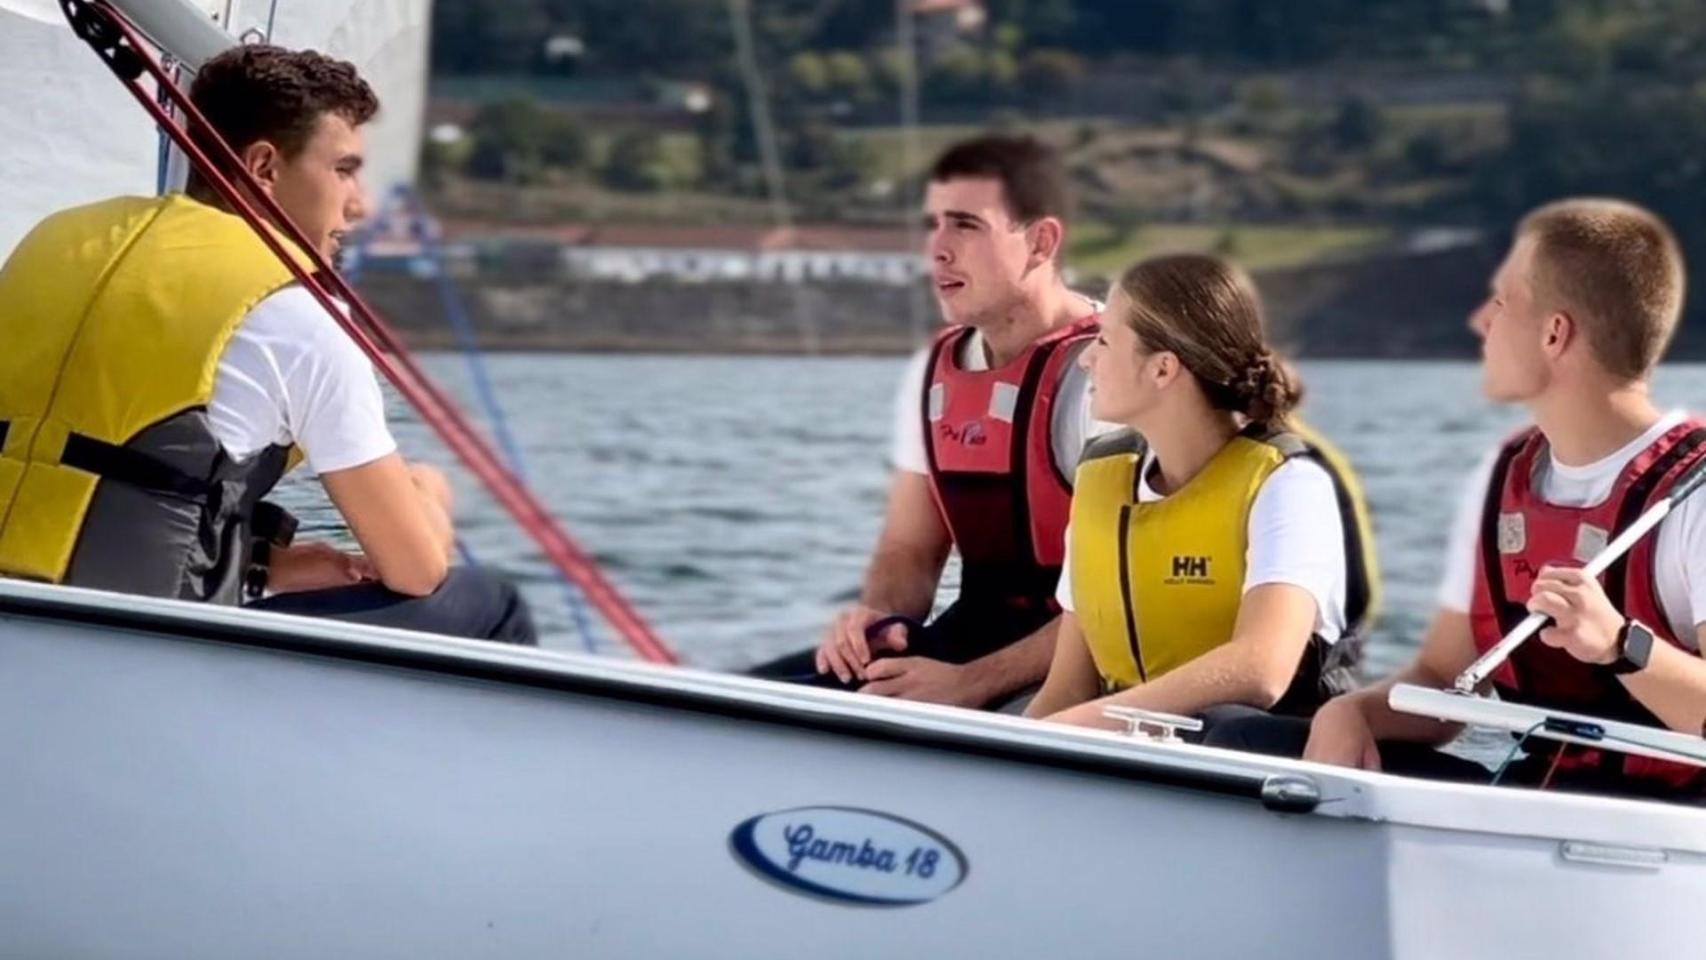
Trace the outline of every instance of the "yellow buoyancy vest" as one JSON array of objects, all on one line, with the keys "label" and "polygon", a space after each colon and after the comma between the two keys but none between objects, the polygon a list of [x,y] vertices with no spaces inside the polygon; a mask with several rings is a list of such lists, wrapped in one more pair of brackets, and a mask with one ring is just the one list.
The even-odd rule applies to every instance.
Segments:
[{"label": "yellow buoyancy vest", "polygon": [[1310,454],[1325,466],[1333,480],[1341,517],[1347,561],[1346,631],[1359,639],[1366,635],[1379,615],[1383,594],[1372,516],[1360,478],[1343,452],[1309,425],[1294,417],[1287,429],[1303,440]]},{"label": "yellow buoyancy vest", "polygon": [[[1354,655],[1356,634],[1367,622],[1377,581],[1366,511],[1343,458],[1296,433],[1241,434],[1230,441],[1189,484],[1160,500],[1139,504],[1135,490],[1144,452],[1141,438],[1128,431],[1099,439],[1088,448],[1076,477],[1071,519],[1071,587],[1076,615],[1106,691],[1120,690],[1155,678],[1230,640],[1243,597],[1250,511],[1264,482],[1284,461],[1297,456],[1313,456],[1327,468],[1340,492],[1347,553],[1347,628],[1340,657]],[[1326,666],[1308,661],[1300,666],[1313,686]]]},{"label": "yellow buoyancy vest", "polygon": [[[0,464],[0,573],[53,581],[67,580],[74,556],[88,551],[91,568],[176,567],[137,574],[155,585],[141,592],[195,595],[195,587],[159,585],[192,574],[206,575],[208,564],[229,564],[230,519],[195,515],[210,510],[229,514],[243,497],[204,424],[217,364],[232,333],[253,306],[291,281],[292,275],[242,219],[177,194],[158,198],[118,198],[60,212],[37,225],[0,269]],[[103,510],[98,544],[85,526],[98,490],[116,480],[130,495],[147,494]],[[101,576],[94,585],[125,588]],[[92,554],[129,552],[133,559]],[[198,500],[188,514],[177,507]]]}]

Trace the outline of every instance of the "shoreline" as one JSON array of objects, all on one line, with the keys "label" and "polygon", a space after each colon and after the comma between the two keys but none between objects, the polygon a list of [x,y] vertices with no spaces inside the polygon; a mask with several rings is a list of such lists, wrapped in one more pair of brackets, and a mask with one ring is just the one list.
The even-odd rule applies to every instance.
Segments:
[{"label": "shoreline", "polygon": [[[752,280],[699,282],[662,278],[639,282],[578,278],[541,266],[530,270],[497,268],[456,279],[458,291],[481,348],[494,351],[795,356],[896,356],[916,351],[939,325],[939,316],[926,286],[841,280],[785,283]],[[1501,254],[1489,246],[1477,245],[1424,254],[1383,256],[1258,273],[1271,340],[1298,359],[1475,360],[1480,343],[1468,329],[1468,318],[1485,296],[1486,283]],[[363,294],[414,348],[460,349],[434,278],[395,269],[365,271],[359,285]],[[1672,360],[1706,360],[1706,324],[1689,324],[1686,315],[1666,356]]]}]

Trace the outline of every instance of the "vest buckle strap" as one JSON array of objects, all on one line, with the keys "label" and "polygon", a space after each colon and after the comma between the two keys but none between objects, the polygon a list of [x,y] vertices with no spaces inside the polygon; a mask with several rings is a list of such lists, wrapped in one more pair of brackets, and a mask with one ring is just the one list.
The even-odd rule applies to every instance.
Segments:
[{"label": "vest buckle strap", "polygon": [[269,501],[261,501],[256,504],[251,514],[251,535],[256,541],[283,548],[291,545],[298,527],[298,519],[287,510]]},{"label": "vest buckle strap", "polygon": [[10,424],[10,420],[0,420],[0,451],[3,451],[9,434]]},{"label": "vest buckle strap", "polygon": [[191,476],[178,468],[141,452],[81,434],[72,432],[68,436],[59,461],[62,465],[142,489],[190,498],[204,498],[211,492],[212,486],[205,480]]}]

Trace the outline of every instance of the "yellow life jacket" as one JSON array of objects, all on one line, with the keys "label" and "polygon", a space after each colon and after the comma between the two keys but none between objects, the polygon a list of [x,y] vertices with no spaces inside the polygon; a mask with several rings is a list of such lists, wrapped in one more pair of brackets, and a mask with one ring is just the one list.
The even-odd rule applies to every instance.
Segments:
[{"label": "yellow life jacket", "polygon": [[1284,712],[1307,712],[1350,683],[1349,670],[1376,604],[1378,578],[1366,508],[1349,467],[1339,454],[1311,435],[1246,431],[1230,440],[1189,484],[1156,502],[1138,503],[1136,489],[1145,446],[1137,434],[1126,430],[1093,441],[1078,468],[1071,514],[1071,587],[1075,611],[1106,692],[1121,690],[1154,679],[1230,640],[1241,605],[1246,568],[1249,514],[1264,481],[1289,458],[1313,457],[1327,469],[1337,488],[1347,547],[1346,635],[1333,644],[1314,638],[1292,688],[1275,708]]},{"label": "yellow life jacket", "polygon": [[206,412],[219,359],[238,324],[260,300],[290,283],[293,276],[241,219],[175,193],[161,198],[123,197],[59,212],[36,226],[0,271],[0,466],[0,574],[167,596],[235,602],[248,552],[249,521],[255,505],[283,471],[287,451],[275,447],[233,464],[207,428]]}]

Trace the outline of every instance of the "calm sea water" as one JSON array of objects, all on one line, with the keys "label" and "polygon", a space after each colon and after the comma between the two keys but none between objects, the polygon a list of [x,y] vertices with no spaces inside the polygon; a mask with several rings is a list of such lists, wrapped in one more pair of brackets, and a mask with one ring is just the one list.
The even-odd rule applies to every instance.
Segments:
[{"label": "calm sea water", "polygon": [[[853,598],[880,522],[885,487],[890,408],[902,358],[789,358],[526,354],[484,358],[533,487],[666,640],[693,666],[732,670],[814,642],[836,607]],[[1516,410],[1492,408],[1481,399],[1474,364],[1320,361],[1301,365],[1309,390],[1306,417],[1347,451],[1361,472],[1372,502],[1386,587],[1385,611],[1369,649],[1369,671],[1380,674],[1403,662],[1431,614],[1446,529],[1466,472],[1519,419]],[[481,562],[498,567],[523,584],[550,647],[623,653],[620,637],[597,621],[589,637],[577,628],[563,590],[528,538],[464,476],[458,478],[457,520],[466,545]],[[1698,408],[1706,401],[1706,366],[1666,370],[1656,389],[1662,402]],[[406,455],[448,465],[449,456],[400,404],[393,404],[395,429]],[[427,367],[472,413],[478,410],[461,356],[428,356]],[[289,496],[315,527],[330,532],[335,518],[314,485],[297,482]]]}]

